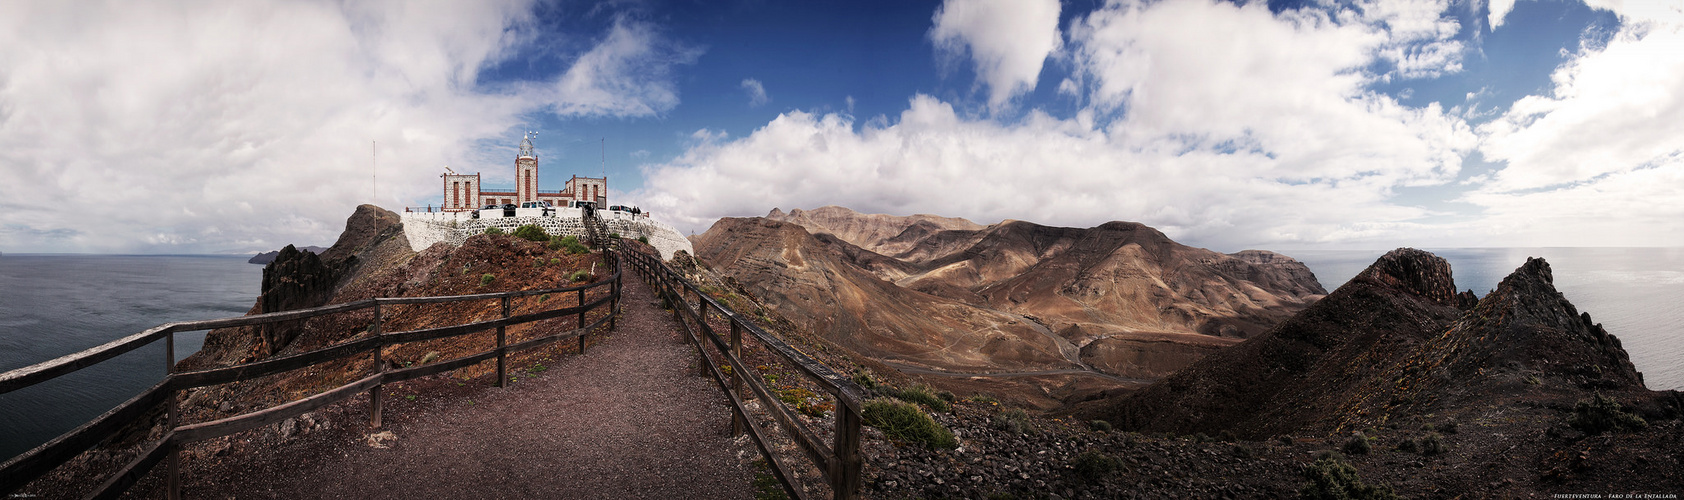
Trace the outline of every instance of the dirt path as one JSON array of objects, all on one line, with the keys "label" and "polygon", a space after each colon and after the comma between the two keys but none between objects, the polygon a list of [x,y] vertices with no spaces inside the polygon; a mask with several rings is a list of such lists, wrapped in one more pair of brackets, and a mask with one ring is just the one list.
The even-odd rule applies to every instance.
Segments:
[{"label": "dirt path", "polygon": [[[736,455],[744,448],[729,439],[729,411],[720,392],[707,379],[693,375],[694,349],[683,342],[670,317],[664,314],[647,288],[628,269],[619,328],[583,354],[561,357],[541,376],[523,379],[507,388],[484,388],[466,396],[439,397],[439,403],[407,411],[387,410],[387,427],[397,438],[386,448],[372,447],[363,439],[370,431],[354,409],[341,417],[339,437],[309,446],[280,446],[259,456],[232,456],[226,463],[188,472],[184,497],[367,498],[753,498],[752,473]],[[388,398],[405,398],[401,389]]]}]

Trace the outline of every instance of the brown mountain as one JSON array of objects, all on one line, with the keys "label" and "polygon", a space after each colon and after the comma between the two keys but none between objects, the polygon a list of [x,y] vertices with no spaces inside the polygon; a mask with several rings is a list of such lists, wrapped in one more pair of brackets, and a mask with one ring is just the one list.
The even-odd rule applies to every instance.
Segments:
[{"label": "brown mountain", "polygon": [[[1268,328],[1326,294],[1305,266],[1284,256],[1255,250],[1229,255],[1177,244],[1158,231],[1137,223],[1115,222],[1088,229],[1049,227],[1015,220],[982,227],[964,220],[925,215],[904,217],[858,214],[839,206],[812,210],[774,211],[765,218],[723,219],[695,241],[698,259],[740,282],[777,312],[841,344],[906,370],[969,376],[981,373],[1019,377],[1057,377],[1031,381],[1030,385],[1046,389],[1073,383],[1114,387],[1159,378],[1212,351]],[[1050,390],[1041,397],[1059,399],[1085,388],[1068,388],[1060,395]]]}]

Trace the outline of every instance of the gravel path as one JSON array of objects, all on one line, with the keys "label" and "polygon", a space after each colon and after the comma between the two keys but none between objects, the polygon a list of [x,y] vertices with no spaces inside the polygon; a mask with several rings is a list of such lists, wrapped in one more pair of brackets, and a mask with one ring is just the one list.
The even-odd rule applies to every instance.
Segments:
[{"label": "gravel path", "polygon": [[708,379],[694,375],[694,351],[645,286],[628,269],[618,329],[588,349],[586,354],[561,357],[541,377],[525,378],[507,388],[476,391],[470,402],[447,401],[419,414],[395,415],[389,406],[387,427],[397,438],[385,449],[354,440],[333,440],[297,457],[240,457],[233,469],[211,474],[185,497],[371,498],[753,498],[752,473],[738,455],[744,448],[729,438],[730,415],[722,394]]}]

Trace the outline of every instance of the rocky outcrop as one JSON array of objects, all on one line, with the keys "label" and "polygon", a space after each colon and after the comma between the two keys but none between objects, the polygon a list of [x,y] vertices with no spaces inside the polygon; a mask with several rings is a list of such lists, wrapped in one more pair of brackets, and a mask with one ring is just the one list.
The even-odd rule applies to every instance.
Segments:
[{"label": "rocky outcrop", "polygon": [[[275,251],[259,253],[248,259],[248,263],[266,265],[276,259],[281,251]],[[326,247],[310,246],[296,248],[300,251],[319,254],[326,250]]]},{"label": "rocky outcrop", "polygon": [[[1454,293],[1450,265],[1442,258],[1415,249],[1399,249],[1385,255],[1341,288],[1269,332],[1205,358],[1133,395],[1086,405],[1075,413],[1085,418],[1102,418],[1131,431],[1230,434],[1256,439],[1286,433],[1320,433],[1369,428],[1391,422],[1438,418],[1484,419],[1495,413],[1535,412],[1552,419],[1545,407],[1566,407],[1597,394],[1618,395],[1629,402],[1653,399],[1617,339],[1576,309],[1553,286],[1550,268],[1542,259],[1529,259],[1476,305],[1464,311],[1466,293]],[[1513,423],[1529,421],[1510,414]]]},{"label": "rocky outcrop", "polygon": [[[257,310],[260,314],[315,307],[325,304],[330,297],[342,271],[336,266],[325,263],[313,252],[301,252],[291,245],[280,250],[275,259],[265,266]],[[261,330],[263,356],[282,351],[302,330],[302,321],[264,325]]]},{"label": "rocky outcrop", "polygon": [[1442,258],[1413,249],[1401,249],[1388,253],[1336,291],[1267,332],[1209,356],[1135,394],[1115,400],[1087,405],[1078,413],[1088,418],[1104,418],[1126,429],[1186,434],[1231,432],[1242,437],[1257,438],[1293,431],[1322,420],[1328,406],[1360,395],[1356,384],[1435,335],[1460,313],[1442,302],[1452,296],[1450,265]]}]

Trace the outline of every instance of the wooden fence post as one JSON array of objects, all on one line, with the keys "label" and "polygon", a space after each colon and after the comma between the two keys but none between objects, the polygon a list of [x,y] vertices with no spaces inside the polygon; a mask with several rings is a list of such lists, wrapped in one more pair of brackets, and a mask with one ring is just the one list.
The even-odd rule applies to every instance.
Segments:
[{"label": "wooden fence post", "polygon": [[[496,332],[496,338],[497,360],[496,367],[497,373],[495,387],[505,387],[507,382],[506,361],[507,352],[505,347],[506,341],[505,325],[498,325]],[[510,317],[510,297],[506,295],[501,298],[501,306],[502,318],[506,319]]]},{"label": "wooden fence post", "polygon": [[[579,351],[581,355],[585,353],[587,332],[581,331],[579,338]],[[581,310],[578,315],[578,328],[583,329],[586,324],[586,315],[584,310]],[[585,303],[585,299],[586,289],[581,289],[577,291],[578,297],[578,304],[581,308]]]},{"label": "wooden fence post", "polygon": [[858,497],[860,486],[861,459],[859,455],[861,424],[861,416],[843,401],[839,393],[837,403],[833,449],[835,457],[829,470],[834,499],[853,499]]},{"label": "wooden fence post", "polygon": [[[734,317],[730,317],[730,326],[731,358],[741,363],[742,328]],[[742,394],[742,374],[736,370],[732,370],[732,392],[739,399],[743,399]],[[739,436],[745,431],[745,422],[740,414],[733,412],[732,437]]]},{"label": "wooden fence post", "polygon": [[[180,455],[179,446],[174,444],[165,444],[168,448],[167,489],[166,497],[171,500],[180,500]],[[178,391],[172,387],[167,398],[167,427],[172,431],[179,426]],[[165,354],[166,364],[166,378],[171,376],[175,373],[174,350],[174,333],[173,329],[167,333]],[[171,433],[166,431],[164,439],[170,439]]]},{"label": "wooden fence post", "polygon": [[[376,343],[373,353],[373,358],[375,365],[375,370],[382,375],[382,383],[376,385],[370,389],[370,427],[377,429],[382,426],[382,420],[383,404],[382,399],[384,375],[387,371],[383,358],[383,349],[386,343],[382,340]],[[383,316],[380,304],[376,302],[374,309],[374,321],[371,328],[371,333],[377,338],[381,337]]]}]

